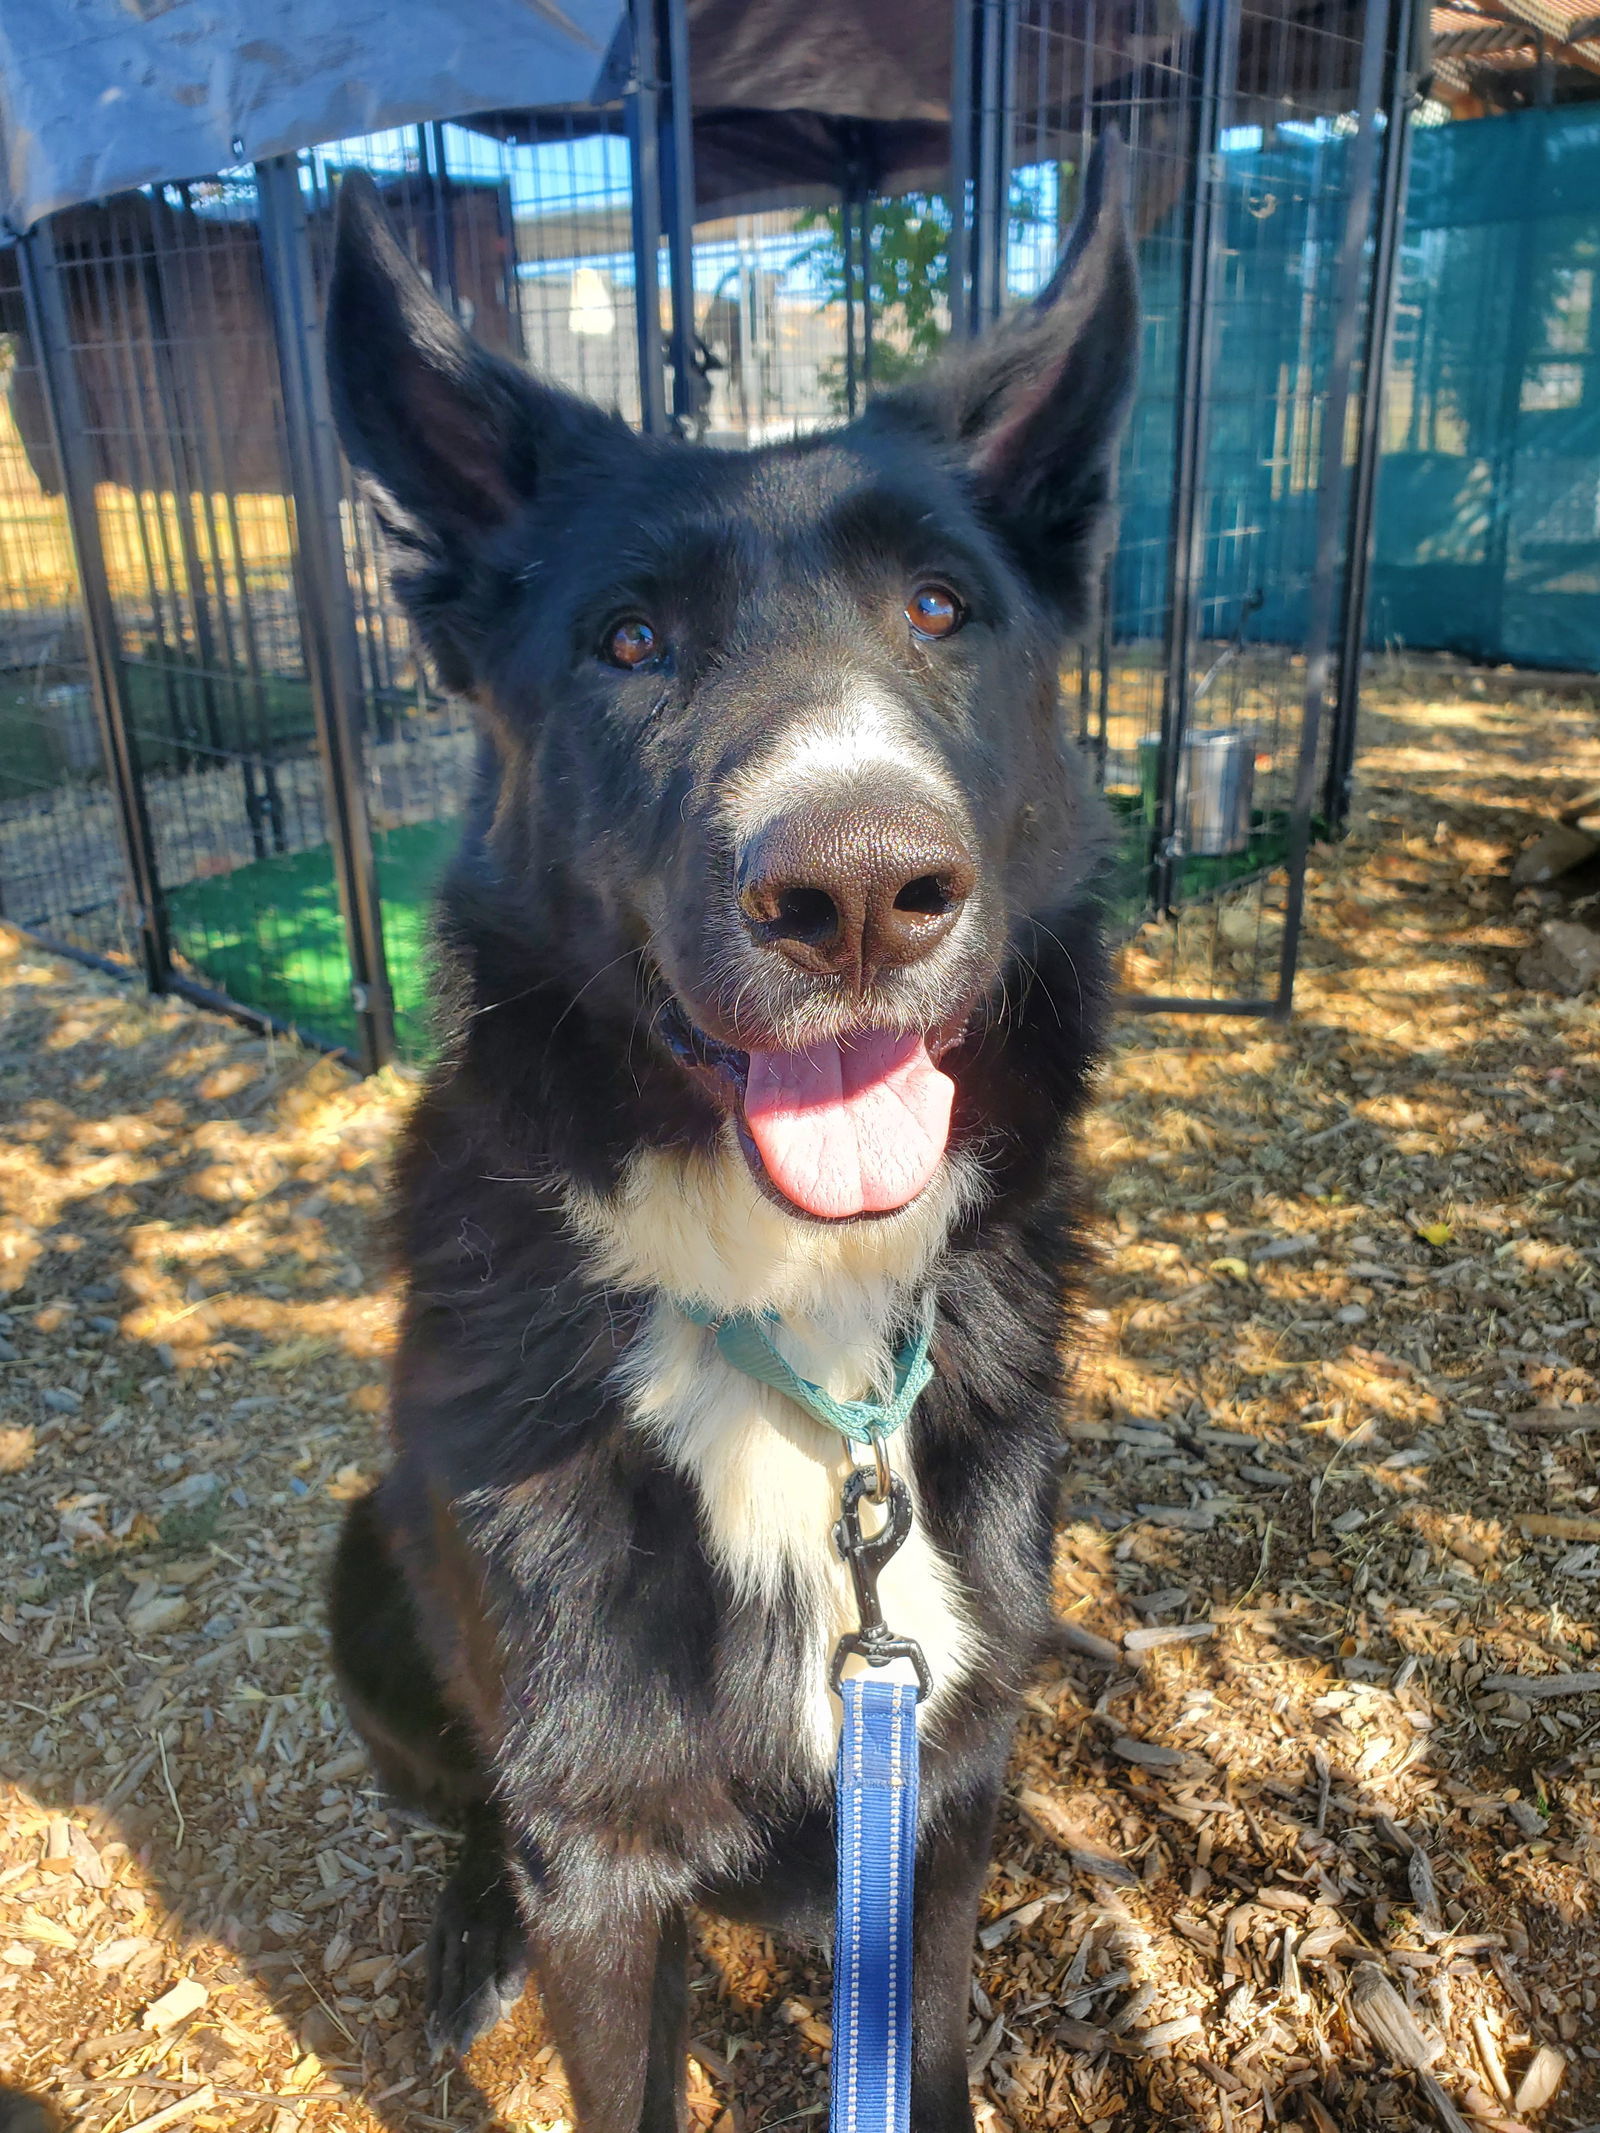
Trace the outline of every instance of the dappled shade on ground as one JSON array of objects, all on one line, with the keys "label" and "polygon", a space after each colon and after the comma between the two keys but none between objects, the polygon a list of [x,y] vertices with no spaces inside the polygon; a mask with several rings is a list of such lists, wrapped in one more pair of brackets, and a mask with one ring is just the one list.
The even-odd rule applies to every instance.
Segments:
[{"label": "dappled shade on ground", "polygon": [[[1600,1482],[1581,1406],[1600,1394],[1600,1013],[1518,989],[1510,975],[1540,913],[1513,905],[1506,864],[1555,799],[1600,776],[1600,723],[1592,706],[1431,696],[1401,675],[1379,687],[1351,842],[1316,857],[1300,1015],[1287,1030],[1223,1022],[1124,1025],[1090,1141],[1106,1215],[1084,1373],[1066,1429],[1059,1595],[1068,1626],[1059,1663],[1030,1694],[985,1904],[971,2046],[986,2125],[1401,2127],[1436,2122],[1343,2004],[1359,1965],[1376,1960],[1442,2050],[1433,2073],[1483,2124],[1563,2128],[1600,2118],[1600,1694],[1545,1694],[1552,1677],[1599,1674]],[[406,1092],[49,960],[9,938],[0,967],[0,1683],[7,1791],[0,1840],[0,2077],[61,2102],[85,2133],[164,2125],[316,2133],[554,2124],[565,2104],[533,1995],[462,2073],[431,2063],[419,2039],[420,1946],[447,1843],[384,1805],[338,1712],[320,1629],[320,1588],[341,1505],[380,1463],[380,1380],[393,1317],[375,1243],[383,1154]],[[749,2133],[819,2112],[828,2026],[824,1964],[708,1923],[695,1961],[693,2120]],[[1566,2061],[1554,2102],[1515,2099],[1541,2045]]]}]

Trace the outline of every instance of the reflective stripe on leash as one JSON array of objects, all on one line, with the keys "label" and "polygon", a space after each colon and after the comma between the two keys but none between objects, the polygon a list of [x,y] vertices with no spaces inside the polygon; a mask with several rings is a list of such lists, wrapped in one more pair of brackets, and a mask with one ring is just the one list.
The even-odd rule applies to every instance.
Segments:
[{"label": "reflective stripe on leash", "polygon": [[844,1712],[836,1775],[837,1879],[829,2133],[908,2133],[910,2118],[913,1909],[919,1778],[918,1687],[907,1682],[851,1678],[839,1685]]}]

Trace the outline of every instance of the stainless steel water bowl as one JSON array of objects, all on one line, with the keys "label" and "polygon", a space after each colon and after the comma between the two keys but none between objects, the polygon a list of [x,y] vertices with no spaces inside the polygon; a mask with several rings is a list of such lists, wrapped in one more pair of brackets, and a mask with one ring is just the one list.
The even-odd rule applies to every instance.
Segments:
[{"label": "stainless steel water bowl", "polygon": [[[1247,850],[1252,822],[1255,735],[1242,729],[1211,729],[1187,733],[1181,747],[1175,797],[1173,853],[1185,857],[1220,857]],[[1148,735],[1141,743],[1141,753],[1148,751],[1151,772],[1160,764],[1160,737]],[[1147,794],[1160,790],[1155,778],[1143,782]]]}]

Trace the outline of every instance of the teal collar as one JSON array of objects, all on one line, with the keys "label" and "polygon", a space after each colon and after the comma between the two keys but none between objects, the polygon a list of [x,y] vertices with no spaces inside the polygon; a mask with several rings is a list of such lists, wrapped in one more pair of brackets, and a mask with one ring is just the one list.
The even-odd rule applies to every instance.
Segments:
[{"label": "teal collar", "polygon": [[895,1358],[894,1391],[887,1401],[840,1401],[800,1374],[779,1354],[767,1329],[780,1323],[777,1313],[735,1313],[719,1317],[704,1306],[682,1300],[678,1306],[694,1324],[713,1330],[719,1352],[731,1366],[762,1384],[787,1396],[819,1423],[859,1445],[876,1445],[899,1429],[935,1373],[929,1354],[936,1304],[931,1288],[920,1301],[914,1330]]}]

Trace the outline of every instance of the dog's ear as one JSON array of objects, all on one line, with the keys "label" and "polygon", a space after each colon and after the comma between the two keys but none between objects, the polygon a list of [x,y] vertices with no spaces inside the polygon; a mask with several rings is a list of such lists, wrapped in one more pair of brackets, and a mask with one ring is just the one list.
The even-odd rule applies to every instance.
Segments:
[{"label": "dog's ear", "polygon": [[397,240],[370,176],[350,171],[339,185],[335,262],[328,295],[326,330],[328,372],[334,419],[346,454],[361,476],[390,544],[394,584],[416,620],[449,688],[471,687],[469,597],[496,537],[532,498],[553,469],[624,433],[619,421],[481,349],[446,310]]},{"label": "dog's ear", "polygon": [[874,411],[913,421],[954,445],[971,473],[987,514],[1042,594],[1072,617],[1081,606],[1095,543],[1112,493],[1114,457],[1136,377],[1140,320],[1136,267],[1126,208],[1126,156],[1119,133],[1106,129],[1086,172],[1080,212],[1051,280],[1030,306],[1012,315],[970,347],[946,355],[923,378],[873,401]]}]

